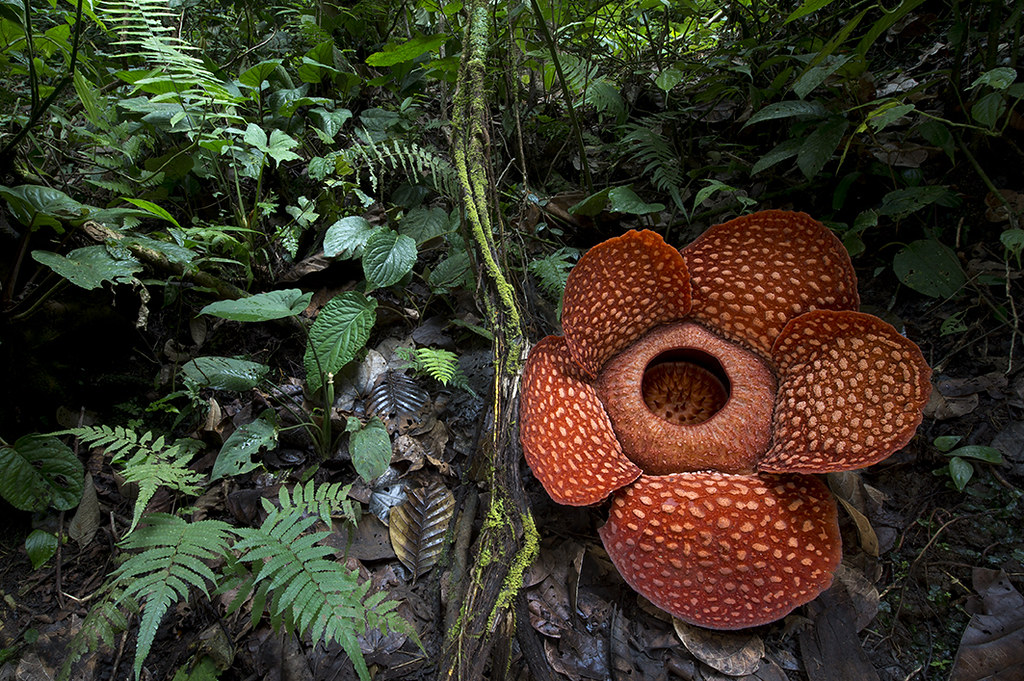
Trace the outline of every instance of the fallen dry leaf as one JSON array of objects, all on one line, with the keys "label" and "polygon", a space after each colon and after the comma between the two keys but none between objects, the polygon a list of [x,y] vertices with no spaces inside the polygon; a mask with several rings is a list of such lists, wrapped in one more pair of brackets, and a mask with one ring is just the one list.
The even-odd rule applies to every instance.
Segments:
[{"label": "fallen dry leaf", "polygon": [[967,603],[967,609],[974,613],[963,635],[954,663],[950,681],[1018,681],[1024,677],[1024,597],[1011,584],[1005,572],[975,567],[973,574],[974,588],[980,598],[974,597]]}]

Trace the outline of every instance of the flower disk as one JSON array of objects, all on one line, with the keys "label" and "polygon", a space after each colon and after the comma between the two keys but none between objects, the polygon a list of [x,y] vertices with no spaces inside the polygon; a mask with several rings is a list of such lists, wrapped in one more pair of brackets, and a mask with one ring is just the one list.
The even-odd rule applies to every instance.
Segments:
[{"label": "flower disk", "polygon": [[714,629],[738,629],[772,622],[813,599],[829,586],[842,556],[836,508],[828,489],[815,478],[807,476],[741,476],[713,473],[643,477],[614,497],[609,522],[598,531],[613,563],[628,584],[656,606],[685,621]]}]

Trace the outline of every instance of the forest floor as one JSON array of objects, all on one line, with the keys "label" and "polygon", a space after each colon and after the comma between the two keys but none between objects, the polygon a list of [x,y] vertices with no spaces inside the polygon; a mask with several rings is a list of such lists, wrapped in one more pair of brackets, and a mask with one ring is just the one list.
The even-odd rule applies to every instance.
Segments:
[{"label": "forest floor", "polygon": [[[509,624],[505,678],[531,678],[515,636],[540,637],[554,679],[713,679],[903,681],[951,678],[961,681],[1020,678],[1024,536],[1020,502],[1024,479],[1024,356],[1010,361],[1011,334],[998,331],[964,343],[964,336],[941,335],[938,304],[911,301],[891,310],[889,286],[860,271],[865,309],[883,315],[920,344],[935,368],[933,400],[915,439],[894,457],[857,474],[828,480],[843,499],[844,564],[831,591],[778,623],[732,634],[713,634],[674,623],[628,588],[612,566],[596,534],[607,510],[557,506],[522,465],[541,543],[540,554],[525,576],[518,632]],[[411,375],[424,398],[414,408],[390,414],[396,454],[388,480],[371,487],[357,480],[344,447],[324,461],[315,461],[302,435],[283,435],[279,449],[263,454],[263,469],[222,481],[193,503],[193,518],[214,517],[251,525],[261,512],[260,499],[276,497],[280,485],[297,482],[317,466],[314,479],[354,483],[351,495],[365,510],[356,530],[337,522],[328,541],[342,560],[402,604],[399,611],[417,630],[422,649],[405,635],[367,632],[359,641],[375,679],[435,679],[448,608],[446,587],[459,563],[452,555],[461,530],[472,539],[483,521],[486,495],[478,480],[482,415],[491,377],[489,345],[465,328],[478,321],[471,299],[453,301],[458,327],[441,318],[421,318],[397,301],[385,302],[363,368],[370,377],[403,373],[393,348],[412,342],[456,351],[473,393]],[[113,567],[116,528],[131,516],[132,490],[120,484],[101,450],[79,453],[92,477],[104,521],[88,542],[66,542],[49,563],[33,571],[23,545],[33,519],[17,513],[0,538],[0,634],[7,660],[0,660],[0,681],[50,679],[61,664],[94,594]],[[161,625],[142,678],[166,679],[206,656],[225,668],[220,679],[355,679],[355,670],[338,646],[313,646],[239,613],[224,615],[229,596],[221,595],[173,608]],[[416,489],[454,497],[454,515],[439,563],[415,578],[400,561],[381,517],[395,497]],[[301,400],[302,345],[273,325],[216,333],[218,355],[250,357],[294,370],[279,375],[276,388]],[[258,388],[237,398],[210,393],[220,416],[197,424],[191,434],[209,444],[209,454],[193,464],[207,471],[224,437],[274,402]],[[168,341],[182,341],[180,322],[169,307],[153,316],[148,335],[111,343],[136,347],[117,370],[152,382],[152,366],[136,360],[142,355],[173,363]],[[126,633],[78,662],[72,679],[130,679],[136,620]],[[947,468],[950,458],[933,444],[939,436],[963,436],[959,445],[994,446],[1003,453],[1002,465],[973,461],[973,476],[963,490],[956,489]],[[339,380],[339,409],[358,414],[373,383],[364,375]],[[108,404],[65,404],[70,424],[87,423]],[[141,393],[118,407],[138,415],[153,396]],[[190,342],[199,347],[215,334],[192,326]],[[149,509],[171,511],[175,500],[159,493]],[[320,285],[313,304],[333,293]],[[475,515],[459,522],[466,508]],[[69,524],[70,514],[53,520]]]}]

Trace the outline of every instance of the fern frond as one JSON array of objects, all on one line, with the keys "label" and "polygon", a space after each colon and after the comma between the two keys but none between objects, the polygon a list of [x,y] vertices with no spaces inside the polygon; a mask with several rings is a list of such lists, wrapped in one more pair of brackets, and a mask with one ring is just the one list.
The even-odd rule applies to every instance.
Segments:
[{"label": "fern frond", "polygon": [[163,486],[190,496],[199,495],[203,475],[187,467],[200,443],[194,440],[179,440],[172,444],[166,444],[163,435],[154,440],[151,431],[140,435],[121,426],[113,427],[103,425],[76,428],[56,433],[75,435],[87,446],[104,448],[112,457],[112,463],[120,468],[127,483],[138,483],[139,491],[135,501],[132,522],[128,532],[134,531],[146,507],[158,489]]},{"label": "fern frond", "polygon": [[[309,480],[305,486],[298,484],[290,490],[282,485],[279,492],[279,501],[282,511],[297,511],[304,515],[314,515],[320,518],[329,529],[332,525],[332,516],[337,515],[353,520],[358,518],[354,504],[348,497],[352,484],[331,483],[315,486],[313,480]],[[273,505],[268,499],[263,499],[263,506],[268,513],[275,509]]]},{"label": "fern frond", "polygon": [[[249,580],[234,567],[234,583],[242,587],[254,588],[254,618],[268,600],[272,626],[308,634],[314,642],[338,641],[350,657],[361,679],[369,681],[369,673],[355,636],[369,628],[409,631],[408,625],[394,611],[394,605],[372,597],[364,603],[370,582],[359,583],[357,573],[346,568],[333,559],[333,549],[320,543],[329,532],[308,532],[318,517],[304,515],[297,506],[288,510],[272,508],[260,528],[240,528],[236,530],[241,539],[233,546],[240,563],[252,564],[256,574]],[[318,498],[318,492],[307,487],[300,492],[303,501]],[[293,489],[288,505],[296,503]]]},{"label": "fern frond", "polygon": [[232,528],[225,522],[214,520],[204,520],[190,523],[178,517],[167,514],[157,513],[147,515],[145,523],[129,535],[121,544],[126,549],[137,552],[111,574],[116,583],[124,589],[124,594],[142,603],[142,611],[134,667],[137,679],[141,673],[142,665],[149,653],[158,627],[166,611],[175,603],[187,598],[191,587],[209,595],[208,584],[216,581],[216,576],[203,561],[217,557],[226,552]]},{"label": "fern frond", "polygon": [[643,171],[650,176],[651,181],[658,190],[668,193],[680,209],[684,207],[681,191],[684,182],[683,165],[678,154],[673,151],[673,145],[663,135],[655,130],[660,127],[659,121],[646,119],[637,123],[624,126],[625,134],[622,138],[621,143],[627,153],[644,166]]},{"label": "fern frond", "polygon": [[67,681],[70,677],[73,667],[88,651],[97,649],[102,644],[113,648],[115,635],[128,629],[128,621],[124,611],[138,611],[138,604],[133,597],[124,594],[118,590],[109,592],[91,608],[65,651],[65,658],[57,677],[58,681]]},{"label": "fern frond", "polygon": [[355,168],[360,160],[365,162],[370,177],[372,190],[377,193],[379,184],[379,175],[374,171],[384,168],[399,170],[408,175],[417,177],[429,183],[439,193],[454,200],[459,199],[459,189],[455,169],[448,160],[436,152],[411,142],[395,139],[377,143],[368,135],[364,135],[366,144],[353,146],[346,150],[346,158]]},{"label": "fern frond", "polygon": [[549,295],[561,308],[561,303],[568,276],[576,261],[579,257],[579,250],[566,247],[558,250],[542,259],[531,262],[528,267],[529,271],[536,276],[543,291]]}]

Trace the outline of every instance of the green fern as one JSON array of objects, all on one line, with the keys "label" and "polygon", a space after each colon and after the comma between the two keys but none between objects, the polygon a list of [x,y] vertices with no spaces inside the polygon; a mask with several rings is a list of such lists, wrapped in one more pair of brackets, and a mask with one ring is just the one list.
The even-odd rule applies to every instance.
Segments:
[{"label": "green fern", "polygon": [[142,611],[134,664],[135,676],[139,678],[143,664],[150,651],[158,627],[164,615],[173,604],[188,598],[190,589],[194,587],[209,596],[208,585],[216,581],[216,576],[204,561],[216,558],[226,553],[232,527],[226,523],[216,520],[204,520],[190,523],[178,517],[160,513],[146,515],[146,522],[128,536],[122,543],[123,548],[137,552],[111,574],[115,583],[124,590],[124,595],[141,603]]},{"label": "green fern", "polygon": [[188,464],[201,444],[197,441],[185,439],[167,445],[163,436],[154,439],[151,431],[140,435],[124,427],[95,426],[70,429],[54,434],[61,435],[68,434],[76,436],[85,444],[92,447],[103,447],[112,457],[112,463],[121,469],[126,482],[138,484],[139,488],[129,532],[134,531],[146,507],[158,489],[162,486],[192,496],[198,495],[201,491],[200,483],[203,478],[201,474],[188,468]]},{"label": "green fern", "polygon": [[113,648],[115,635],[128,629],[128,620],[124,611],[138,612],[138,604],[135,599],[118,590],[108,591],[102,599],[91,608],[65,651],[64,661],[57,676],[58,681],[65,681],[70,678],[73,666],[90,650],[95,650],[102,644]]},{"label": "green fern", "polygon": [[569,274],[579,256],[579,250],[565,247],[558,250],[542,259],[531,262],[528,267],[529,271],[536,276],[543,291],[556,301],[560,310],[565,287]]},{"label": "green fern", "polygon": [[624,133],[621,142],[627,153],[644,166],[644,172],[650,176],[652,182],[657,189],[670,195],[678,208],[685,210],[681,191],[684,180],[683,165],[679,156],[674,150],[672,143],[658,131],[665,122],[656,116],[623,126]]},{"label": "green fern", "polygon": [[[350,657],[361,679],[369,681],[369,673],[356,637],[367,629],[398,630],[413,634],[407,623],[394,612],[398,603],[386,600],[383,592],[367,596],[370,582],[359,583],[356,571],[350,571],[333,559],[333,549],[320,543],[329,532],[308,532],[319,517],[304,514],[301,508],[310,498],[317,499],[316,491],[309,494],[307,489],[300,492],[302,503],[296,505],[294,489],[287,509],[271,507],[260,528],[240,528],[236,530],[241,538],[233,547],[238,559],[229,558],[225,571],[228,579],[219,590],[237,589],[237,596],[228,609],[234,613],[251,594],[253,598],[252,615],[254,624],[269,606],[272,626],[308,634],[314,642],[338,642]],[[242,563],[250,564],[256,572],[252,575]]]},{"label": "green fern", "polygon": [[458,364],[458,355],[448,350],[432,348],[410,348],[400,347],[395,350],[398,357],[407,362],[410,368],[420,374],[424,374],[446,386],[450,385],[467,391],[471,394],[476,395],[468,384],[468,379],[462,371]]},{"label": "green fern", "polygon": [[139,57],[154,69],[148,77],[135,81],[134,85],[157,95],[152,101],[204,102],[207,107],[213,102],[228,106],[240,100],[231,95],[221,82],[196,55],[200,50],[175,35],[175,26],[179,20],[178,15],[171,10],[166,0],[121,0],[114,2],[104,0],[96,4],[120,38],[114,44],[127,49],[119,57]]},{"label": "green fern", "polygon": [[[348,496],[352,486],[338,483],[332,483],[315,486],[313,480],[309,480],[305,486],[298,484],[290,490],[284,486],[280,487],[278,500],[282,511],[297,511],[304,515],[316,515],[327,527],[331,527],[333,516],[339,515],[348,520],[354,520],[358,518],[356,507]],[[269,513],[276,510],[271,501],[262,499],[264,509]]]},{"label": "green fern", "polygon": [[377,171],[382,168],[390,168],[399,170],[410,176],[418,177],[430,183],[434,190],[443,195],[454,200],[458,200],[459,194],[457,178],[453,167],[449,161],[436,152],[411,142],[396,139],[375,143],[369,135],[364,135],[366,144],[353,146],[346,151],[347,159],[354,167],[360,159],[366,163],[373,192],[377,194],[380,176]]}]

